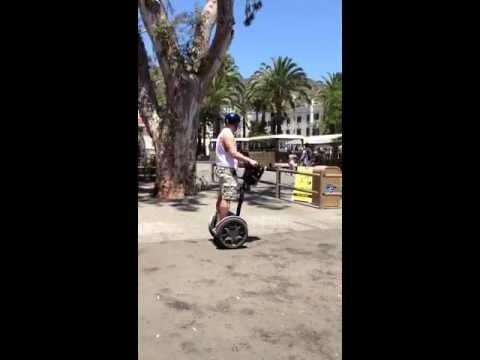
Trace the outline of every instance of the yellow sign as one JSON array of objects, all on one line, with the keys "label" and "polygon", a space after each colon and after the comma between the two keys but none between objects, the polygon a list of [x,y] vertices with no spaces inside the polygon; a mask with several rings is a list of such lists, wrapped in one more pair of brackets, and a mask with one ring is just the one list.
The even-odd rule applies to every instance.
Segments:
[{"label": "yellow sign", "polygon": [[[295,174],[295,178],[294,187],[298,189],[312,191],[312,183],[313,177],[306,175]],[[312,203],[312,193],[307,193],[302,191],[294,190],[292,194],[292,201],[300,201],[305,202]],[[302,167],[301,166],[297,167],[297,172],[309,173],[313,173],[313,167]]]}]

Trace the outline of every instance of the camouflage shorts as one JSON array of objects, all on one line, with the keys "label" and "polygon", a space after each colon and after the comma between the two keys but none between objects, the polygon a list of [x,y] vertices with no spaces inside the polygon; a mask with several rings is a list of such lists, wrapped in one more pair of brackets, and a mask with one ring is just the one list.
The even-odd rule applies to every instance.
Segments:
[{"label": "camouflage shorts", "polygon": [[228,200],[237,200],[238,196],[238,184],[236,172],[232,169],[227,168],[223,167],[216,167],[215,171],[216,175],[219,179],[220,189],[219,194],[223,199]]}]

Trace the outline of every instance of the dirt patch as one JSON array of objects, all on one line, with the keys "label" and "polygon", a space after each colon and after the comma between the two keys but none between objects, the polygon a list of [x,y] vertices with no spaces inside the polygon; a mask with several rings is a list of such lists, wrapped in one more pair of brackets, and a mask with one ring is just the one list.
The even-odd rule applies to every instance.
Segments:
[{"label": "dirt patch", "polygon": [[332,343],[330,333],[325,330],[320,332],[314,329],[310,328],[303,324],[301,324],[295,328],[295,332],[298,340],[299,341],[303,342],[305,346],[310,352],[317,353],[322,355],[322,359],[331,360],[335,359],[334,352],[328,345]]},{"label": "dirt patch", "polygon": [[192,320],[187,322],[181,323],[183,324],[178,325],[178,327],[184,330],[188,329],[190,330],[195,327],[196,328],[201,328],[202,326],[201,324],[197,323],[198,322],[194,319]]},{"label": "dirt patch", "polygon": [[300,249],[290,248],[284,248],[283,250],[290,254],[294,255],[311,256],[312,254],[312,252]]},{"label": "dirt patch", "polygon": [[191,353],[195,353],[195,354],[199,353],[199,352],[194,343],[189,341],[188,341],[180,343],[180,346],[183,352],[188,354]]},{"label": "dirt patch", "polygon": [[238,352],[251,349],[251,345],[247,342],[239,342],[241,343],[234,344],[232,347],[232,351],[234,352]]},{"label": "dirt patch", "polygon": [[265,342],[276,345],[276,344],[283,345],[289,348],[296,346],[301,346],[307,351],[321,356],[316,358],[331,360],[335,359],[335,352],[329,344],[333,343],[329,331],[318,331],[309,327],[304,324],[301,324],[296,327],[287,329],[283,331],[268,330],[261,328],[255,328],[254,333],[256,337]]},{"label": "dirt patch", "polygon": [[289,294],[289,288],[298,288],[302,285],[293,283],[285,277],[276,275],[275,276],[263,277],[259,278],[265,283],[269,286],[258,290],[242,290],[242,296],[249,297],[259,297],[266,300],[278,303],[285,302],[292,302],[297,299],[299,299],[299,295],[293,295]]},{"label": "dirt patch", "polygon": [[226,314],[231,312],[232,306],[237,300],[234,297],[230,297],[218,302],[217,303],[214,308],[214,311]]},{"label": "dirt patch", "polygon": [[[242,251],[219,252],[211,248],[206,241],[208,233],[206,228],[205,239],[191,238],[199,243],[195,246],[184,241],[166,242],[161,246],[147,244],[138,267],[141,284],[139,288],[139,325],[140,337],[139,358],[145,360],[157,360],[163,350],[171,359],[262,359],[305,360],[309,359],[336,360],[341,358],[341,241],[339,233],[309,232],[262,235],[262,241]],[[142,269],[158,267],[158,271],[144,275]],[[187,255],[194,255],[195,259],[189,259]]]},{"label": "dirt patch", "polygon": [[320,250],[321,254],[322,254],[325,256],[331,256],[336,249],[336,246],[333,244],[328,244],[322,243],[324,244],[318,244],[317,246]]},{"label": "dirt patch", "polygon": [[284,338],[291,338],[291,335],[287,333],[283,332],[275,331],[259,328],[254,328],[254,331],[255,337],[260,339],[261,340],[270,344],[277,344],[281,341],[286,339]]},{"label": "dirt patch", "polygon": [[280,257],[280,255],[274,254],[272,254],[260,252],[253,255],[254,257],[263,258],[271,259],[275,259]]},{"label": "dirt patch", "polygon": [[301,284],[292,282],[287,277],[278,275],[274,275],[274,276],[263,277],[261,280],[267,283],[272,287],[276,289],[276,292],[287,292],[291,288],[297,288],[301,287]]},{"label": "dirt patch", "polygon": [[198,308],[197,304],[191,303],[186,302],[178,299],[172,296],[160,293],[156,293],[157,300],[163,301],[164,305],[179,312],[188,311],[192,311],[195,315],[199,316],[203,316],[203,311]]},{"label": "dirt patch", "polygon": [[334,280],[337,276],[331,271],[326,271],[326,272],[320,269],[313,269],[309,274],[310,278],[314,281],[326,281],[326,282]]},{"label": "dirt patch", "polygon": [[246,273],[234,272],[233,271],[230,275],[233,277],[248,278],[250,277],[250,275]]},{"label": "dirt patch", "polygon": [[290,264],[287,262],[284,263],[277,262],[273,263],[273,264],[276,269],[284,269],[288,268]]},{"label": "dirt patch", "polygon": [[216,282],[216,280],[214,279],[204,278],[206,279],[201,279],[194,282],[192,282],[196,285],[204,285],[211,286],[215,284]]},{"label": "dirt patch", "polygon": [[159,270],[159,268],[157,267],[146,267],[148,268],[143,268],[142,271],[147,274],[155,272]]},{"label": "dirt patch", "polygon": [[252,309],[246,308],[244,308],[240,310],[240,313],[244,315],[251,316],[255,314],[255,311]]},{"label": "dirt patch", "polygon": [[166,305],[173,309],[182,311],[183,310],[190,310],[192,309],[192,305],[183,301],[175,300],[167,302],[166,301]]}]

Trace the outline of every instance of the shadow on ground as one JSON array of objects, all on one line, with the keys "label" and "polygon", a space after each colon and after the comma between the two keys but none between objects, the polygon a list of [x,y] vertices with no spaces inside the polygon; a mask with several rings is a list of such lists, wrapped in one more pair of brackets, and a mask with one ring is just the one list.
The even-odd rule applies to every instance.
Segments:
[{"label": "shadow on ground", "polygon": [[169,206],[180,211],[190,212],[199,211],[201,206],[211,206],[211,204],[203,202],[202,201],[206,196],[204,192],[199,192],[196,196],[191,196],[181,200],[171,200],[167,201],[152,197],[153,189],[153,183],[139,183],[138,188],[138,201],[142,203],[155,205],[159,207],[164,206]]},{"label": "shadow on ground", "polygon": [[[209,241],[218,249],[216,250],[229,251],[233,251],[238,250],[247,249],[248,247],[244,245],[236,249],[231,249],[221,248],[215,245],[215,244],[212,238],[209,239]],[[257,236],[248,236],[248,237],[245,243],[246,244],[253,242],[263,240]]]},{"label": "shadow on ground", "polygon": [[[200,207],[205,206],[210,206],[213,204],[202,202],[202,200],[206,197],[206,193],[217,192],[218,190],[218,186],[210,186],[210,188],[202,191],[195,195],[182,200],[161,201],[158,199],[152,197],[153,189],[153,183],[149,182],[140,182],[138,186],[138,201],[142,203],[155,205],[160,207],[163,206],[169,206],[180,211],[187,212],[192,212],[199,211]],[[268,187],[267,188],[263,187],[252,191],[248,191],[245,195],[244,205],[273,210],[282,210],[290,207],[290,205],[275,198],[275,192],[274,188]],[[232,202],[232,206],[236,207],[236,202]]]}]

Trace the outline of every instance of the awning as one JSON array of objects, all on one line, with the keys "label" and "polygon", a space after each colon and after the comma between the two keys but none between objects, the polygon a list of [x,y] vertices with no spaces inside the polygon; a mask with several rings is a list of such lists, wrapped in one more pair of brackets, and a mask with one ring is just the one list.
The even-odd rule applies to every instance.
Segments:
[{"label": "awning", "polygon": [[307,137],[305,137],[305,143],[308,144],[313,144],[317,145],[326,144],[336,143],[342,140],[342,134],[331,134],[327,135],[319,135]]}]

